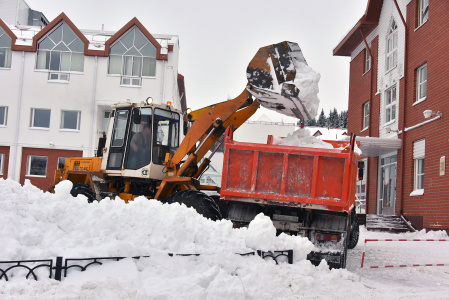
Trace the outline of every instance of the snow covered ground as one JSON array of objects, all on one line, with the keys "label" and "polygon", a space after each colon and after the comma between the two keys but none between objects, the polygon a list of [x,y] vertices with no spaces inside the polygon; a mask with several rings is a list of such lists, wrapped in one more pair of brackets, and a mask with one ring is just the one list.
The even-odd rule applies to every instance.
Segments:
[{"label": "snow covered ground", "polygon": [[[305,258],[312,246],[307,239],[283,235],[276,237],[270,219],[259,215],[251,224],[249,228],[233,229],[231,223],[225,220],[214,222],[204,219],[193,210],[177,204],[167,205],[154,200],[139,199],[127,205],[121,201],[104,200],[99,203],[88,204],[83,196],[72,198],[69,193],[72,183],[63,182],[57,186],[55,194],[44,193],[27,182],[23,187],[11,180],[0,179],[0,260],[44,259],[57,257],[130,256],[151,255],[137,260],[130,258],[90,267],[84,273],[74,269],[69,270],[69,275],[60,282],[42,277],[40,281],[27,280],[17,274],[8,281],[0,280],[0,299],[258,299],[296,299],[300,298],[329,299],[449,299],[449,242],[369,242],[366,249],[365,266],[376,265],[423,264],[447,264],[440,267],[425,267],[364,269],[359,282],[360,267],[364,238],[391,239],[449,239],[445,232],[423,232],[400,234],[368,232],[362,226],[360,242],[355,249],[349,251],[347,270],[329,270],[324,262],[318,267],[312,266]],[[247,252],[255,249],[271,250],[280,249],[294,249],[295,260],[293,264],[282,263],[278,266],[272,261],[266,261],[257,256],[242,257],[234,254]],[[201,256],[168,256],[167,252],[184,253],[201,253]]]}]

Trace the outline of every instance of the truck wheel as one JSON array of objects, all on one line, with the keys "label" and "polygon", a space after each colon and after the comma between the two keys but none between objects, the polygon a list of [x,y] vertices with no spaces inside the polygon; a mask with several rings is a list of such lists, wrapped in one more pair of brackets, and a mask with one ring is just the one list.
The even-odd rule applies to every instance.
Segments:
[{"label": "truck wheel", "polygon": [[92,203],[95,199],[96,201],[95,195],[91,188],[86,184],[80,183],[74,183],[72,189],[70,193],[73,197],[75,197],[81,194],[82,195],[86,196],[88,200],[88,203]]},{"label": "truck wheel", "polygon": [[205,194],[199,191],[195,190],[183,190],[177,192],[171,196],[166,199],[166,202],[170,204],[173,203],[180,203],[184,204],[188,207],[192,207],[201,215],[214,221],[223,219],[218,206],[214,201],[214,200]]},{"label": "truck wheel", "polygon": [[348,245],[348,249],[352,249],[355,248],[358,242],[359,238],[359,225],[357,217],[354,214],[352,222],[352,228]]}]

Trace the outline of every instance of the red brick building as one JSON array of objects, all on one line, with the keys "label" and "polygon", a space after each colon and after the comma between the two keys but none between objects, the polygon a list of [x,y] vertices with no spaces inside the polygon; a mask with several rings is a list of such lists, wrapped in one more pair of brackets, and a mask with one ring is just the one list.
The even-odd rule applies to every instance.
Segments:
[{"label": "red brick building", "polygon": [[446,161],[449,156],[449,58],[447,50],[449,46],[449,1],[433,0],[368,0],[366,12],[334,50],[335,56],[347,56],[351,58],[350,67],[348,125],[348,131],[357,135],[402,140],[401,149],[384,148],[375,155],[366,158],[367,175],[364,181],[360,183],[359,195],[366,197],[366,212],[372,214],[389,214],[402,215],[418,229],[425,228],[434,230],[449,229],[449,176],[446,166]]}]

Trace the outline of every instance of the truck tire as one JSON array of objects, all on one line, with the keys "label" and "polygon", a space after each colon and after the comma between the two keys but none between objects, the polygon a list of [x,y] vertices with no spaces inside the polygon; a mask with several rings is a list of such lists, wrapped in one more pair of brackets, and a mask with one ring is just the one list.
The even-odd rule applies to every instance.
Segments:
[{"label": "truck tire", "polygon": [[217,205],[212,198],[201,192],[196,190],[183,190],[177,192],[171,196],[166,199],[166,202],[170,204],[173,203],[182,203],[188,207],[192,207],[201,215],[214,221],[223,219],[219,209]]},{"label": "truck tire", "polygon": [[79,195],[83,195],[87,197],[88,201],[88,203],[92,203],[95,199],[96,201],[95,195],[91,188],[86,184],[80,183],[74,183],[70,193],[73,197],[75,197]]},{"label": "truck tire", "polygon": [[358,242],[359,238],[359,224],[356,215],[353,216],[352,224],[351,228],[352,228],[349,239],[348,248],[348,249],[352,249],[355,248]]}]

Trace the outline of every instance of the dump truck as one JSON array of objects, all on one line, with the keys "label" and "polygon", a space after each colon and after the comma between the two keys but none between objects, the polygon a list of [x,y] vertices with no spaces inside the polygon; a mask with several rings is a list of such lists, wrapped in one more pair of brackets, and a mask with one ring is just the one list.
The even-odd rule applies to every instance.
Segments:
[{"label": "dump truck", "polygon": [[[117,197],[128,202],[141,195],[168,203],[182,203],[197,210],[202,215],[213,220],[228,218],[238,226],[248,224],[256,211],[269,214],[278,230],[309,237],[318,247],[325,245],[332,250],[312,253],[310,258],[314,263],[324,258],[334,267],[344,267],[351,236],[353,242],[357,236],[355,223],[353,179],[355,170],[345,166],[354,164],[353,152],[335,153],[333,159],[320,158],[311,165],[307,159],[303,159],[305,164],[301,167],[301,160],[294,165],[314,174],[313,184],[327,184],[327,180],[321,180],[318,174],[324,170],[331,171],[325,162],[329,162],[334,166],[333,160],[344,156],[344,175],[336,173],[333,188],[340,184],[337,188],[346,198],[336,199],[337,191],[320,194],[320,189],[314,189],[312,194],[307,197],[303,195],[302,177],[293,177],[300,182],[290,186],[276,178],[265,181],[264,186],[284,184],[292,195],[286,198],[279,192],[279,199],[267,198],[258,192],[253,193],[251,189],[242,190],[239,197],[231,194],[236,190],[227,184],[234,182],[263,184],[257,180],[240,177],[241,172],[255,162],[254,157],[238,158],[231,154],[227,155],[226,167],[234,165],[236,159],[243,169],[226,168],[226,181],[220,197],[212,197],[204,192],[221,191],[216,186],[202,185],[198,180],[207,168],[214,153],[207,154],[227,130],[226,153],[230,153],[233,144],[229,139],[229,132],[236,130],[262,106],[302,119],[310,119],[316,112],[313,107],[298,96],[300,91],[295,82],[297,70],[306,63],[298,43],[283,42],[260,48],[248,66],[247,71],[248,82],[241,94],[233,99],[211,105],[195,111],[182,112],[166,104],[155,104],[150,97],[138,103],[114,104],[101,157],[78,157],[66,158],[65,162],[55,174],[54,185],[63,180],[70,180],[73,184],[71,192],[72,196],[85,195],[90,202],[108,197],[113,198]],[[279,151],[301,153],[307,150],[293,147]],[[259,159],[263,159],[265,152],[260,150]],[[311,153],[303,157],[314,157]],[[266,194],[277,194],[267,190]],[[292,222],[281,222],[284,218]],[[179,142],[184,131],[184,138]],[[315,233],[323,234],[322,238]]]},{"label": "dump truck", "polygon": [[358,154],[353,150],[356,146],[354,134],[349,142],[337,141],[325,141],[334,148],[329,149],[280,145],[273,144],[273,138],[269,138],[267,144],[237,142],[233,140],[233,132],[232,127],[225,132],[223,170],[220,197],[226,204],[227,218],[239,226],[246,226],[258,214],[262,213],[270,217],[277,231],[307,237],[315,244],[316,250],[309,254],[308,259],[317,266],[324,258],[332,268],[344,268],[346,264],[347,250],[356,246],[358,239],[358,224],[355,212],[355,189],[358,172]]}]

